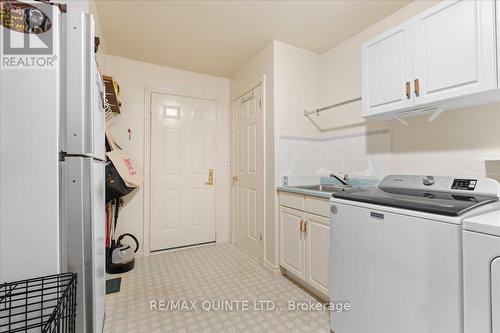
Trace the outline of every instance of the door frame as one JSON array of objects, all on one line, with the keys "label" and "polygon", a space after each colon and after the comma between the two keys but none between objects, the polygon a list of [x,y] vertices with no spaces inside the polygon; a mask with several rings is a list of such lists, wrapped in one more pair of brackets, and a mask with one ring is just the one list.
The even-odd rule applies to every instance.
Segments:
[{"label": "door frame", "polygon": [[[144,177],[143,185],[144,187],[143,210],[143,256],[147,256],[154,255],[151,251],[151,223],[152,203],[151,199],[152,193],[151,162],[151,133],[152,93],[191,98],[207,100],[215,102],[217,118],[216,127],[221,126],[219,114],[220,113],[219,100],[215,95],[183,91],[173,89],[154,86],[145,86],[144,96],[145,100],[144,115]],[[217,244],[218,234],[218,217],[221,213],[217,211],[217,192],[224,189],[224,184],[220,181],[215,181],[214,187],[215,203],[215,241]],[[221,132],[217,130],[216,159],[216,165],[219,165],[220,160],[219,152],[220,148],[219,143],[222,137]],[[154,254],[160,254],[166,251],[171,251],[168,249],[155,251]]]},{"label": "door frame", "polygon": [[233,107],[234,102],[256,88],[260,86],[262,91],[261,93],[262,103],[261,108],[262,134],[262,149],[261,149],[263,169],[261,182],[262,182],[262,201],[263,212],[262,231],[263,239],[261,243],[262,253],[262,259],[253,258],[259,262],[259,263],[271,266],[266,259],[265,248],[266,240],[267,208],[266,201],[267,197],[266,192],[266,162],[266,128],[266,75],[262,75],[257,83],[253,84],[248,88],[243,91],[236,97],[230,99],[230,178],[230,183],[229,187],[230,193],[230,225],[231,243],[235,246],[235,237],[236,219],[234,218],[234,197],[232,189],[232,178],[234,174],[234,169],[236,165],[235,154],[235,134],[233,129],[234,115],[235,111]]}]

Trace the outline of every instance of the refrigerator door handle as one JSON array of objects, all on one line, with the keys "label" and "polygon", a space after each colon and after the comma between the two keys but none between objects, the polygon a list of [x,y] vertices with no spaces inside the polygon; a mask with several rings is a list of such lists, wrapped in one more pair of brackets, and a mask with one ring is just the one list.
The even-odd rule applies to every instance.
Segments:
[{"label": "refrigerator door handle", "polygon": [[86,153],[88,154],[69,154],[65,152],[60,152],[60,161],[62,161],[67,157],[78,157],[89,158],[93,159],[97,161],[106,162],[106,160],[94,154]]}]

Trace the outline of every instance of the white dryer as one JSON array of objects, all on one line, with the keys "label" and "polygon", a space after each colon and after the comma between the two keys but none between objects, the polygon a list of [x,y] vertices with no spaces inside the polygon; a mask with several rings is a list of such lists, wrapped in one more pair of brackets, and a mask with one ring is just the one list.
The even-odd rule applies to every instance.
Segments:
[{"label": "white dryer", "polygon": [[500,210],[486,214],[468,218],[464,220],[463,244],[464,266],[464,333],[500,333]]}]

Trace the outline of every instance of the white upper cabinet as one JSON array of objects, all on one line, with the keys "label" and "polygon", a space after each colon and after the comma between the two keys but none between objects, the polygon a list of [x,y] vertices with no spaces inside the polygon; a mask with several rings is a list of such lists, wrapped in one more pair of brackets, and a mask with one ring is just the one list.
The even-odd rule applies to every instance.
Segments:
[{"label": "white upper cabinet", "polygon": [[428,103],[488,90],[496,88],[496,61],[494,1],[445,1],[416,17],[414,21],[415,49],[415,78],[419,83],[419,93],[415,100],[416,104]]},{"label": "white upper cabinet", "polygon": [[365,112],[364,116],[369,116],[371,115],[408,107],[413,105],[413,98],[411,92],[410,82],[413,76],[413,56],[412,52],[413,36],[411,24],[406,23],[388,31],[367,43],[363,47],[363,108]]},{"label": "white upper cabinet", "polygon": [[[498,100],[500,96],[497,81],[497,57],[495,29],[495,0],[472,0],[468,1],[443,1],[418,15],[399,27],[383,34],[362,45],[363,57],[363,116],[392,115],[411,109],[426,109],[433,106],[454,107],[478,104]],[[404,101],[402,97],[407,92],[408,82],[410,86],[409,97]],[[389,43],[389,38],[396,39],[399,30],[400,37],[399,44],[394,41]],[[395,92],[398,87],[399,100]]]}]

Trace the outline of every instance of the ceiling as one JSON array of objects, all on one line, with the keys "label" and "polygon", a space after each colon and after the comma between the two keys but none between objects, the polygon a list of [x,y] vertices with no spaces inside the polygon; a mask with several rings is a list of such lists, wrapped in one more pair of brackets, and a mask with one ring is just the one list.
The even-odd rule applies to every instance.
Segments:
[{"label": "ceiling", "polygon": [[95,0],[108,54],[130,58],[156,64],[224,77],[229,77],[274,39],[321,54],[407,4],[410,0],[295,1],[165,1]]}]

